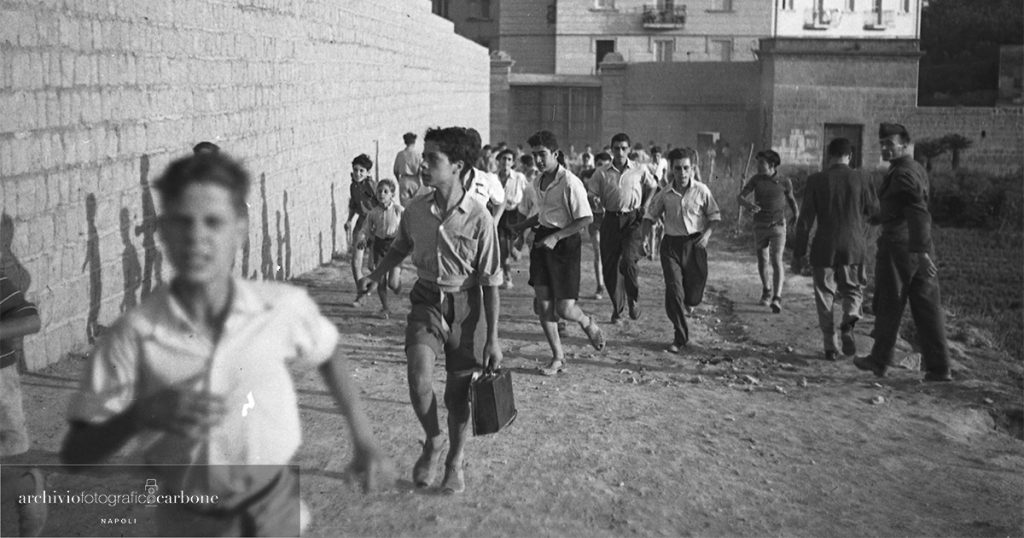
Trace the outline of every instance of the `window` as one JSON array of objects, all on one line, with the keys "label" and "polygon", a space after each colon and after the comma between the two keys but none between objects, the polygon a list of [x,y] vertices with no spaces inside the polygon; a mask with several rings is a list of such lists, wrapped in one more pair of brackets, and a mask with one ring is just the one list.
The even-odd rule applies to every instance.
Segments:
[{"label": "window", "polygon": [[655,61],[660,62],[672,62],[675,43],[673,39],[660,39],[654,41],[654,49]]},{"label": "window", "polygon": [[433,13],[440,16],[445,18],[449,18],[449,0],[432,0],[432,8]]},{"label": "window", "polygon": [[794,0],[781,0],[781,9],[783,10],[787,10],[791,11],[794,10]]},{"label": "window", "polygon": [[733,4],[732,0],[712,0],[712,5],[709,11],[733,11]]},{"label": "window", "polygon": [[615,40],[595,40],[596,66],[599,68],[602,61],[607,54],[615,51]]},{"label": "window", "polygon": [[849,12],[854,12],[856,5],[855,7],[856,1],[854,0],[847,0],[847,4],[846,9]]},{"label": "window", "polygon": [[720,61],[727,62],[732,61],[733,44],[731,40],[711,40],[710,45],[710,55],[713,61]]},{"label": "window", "polygon": [[478,0],[479,4],[480,18],[487,20],[491,19],[491,0]]}]

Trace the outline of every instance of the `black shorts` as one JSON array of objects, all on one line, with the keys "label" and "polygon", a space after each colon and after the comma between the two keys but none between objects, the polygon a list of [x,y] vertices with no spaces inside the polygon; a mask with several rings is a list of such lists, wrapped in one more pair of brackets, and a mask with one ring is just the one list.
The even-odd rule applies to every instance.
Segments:
[{"label": "black shorts", "polygon": [[528,284],[535,288],[539,286],[548,287],[551,291],[551,298],[555,300],[578,299],[581,276],[580,264],[582,240],[578,233],[559,241],[553,249],[542,248],[539,244],[542,239],[558,231],[554,228],[536,227],[534,231],[534,245],[530,253],[530,276]]},{"label": "black shorts", "polygon": [[487,333],[486,319],[483,313],[483,291],[479,286],[455,293],[442,292],[433,285],[418,280],[410,293],[411,309],[408,315],[405,342],[406,349],[414,345],[425,345],[431,348],[437,356],[444,355],[446,371],[450,373],[464,372],[483,368],[483,349],[486,343]]},{"label": "black shorts", "polygon": [[372,241],[371,256],[371,263],[375,266],[382,260],[391,246],[395,239],[394,237],[386,238],[379,238],[375,237]]}]

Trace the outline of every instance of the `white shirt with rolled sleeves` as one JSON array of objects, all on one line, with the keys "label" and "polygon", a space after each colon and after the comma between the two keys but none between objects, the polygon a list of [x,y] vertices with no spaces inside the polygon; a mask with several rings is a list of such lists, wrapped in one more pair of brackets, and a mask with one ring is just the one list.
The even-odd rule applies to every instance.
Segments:
[{"label": "white shirt with rolled sleeves", "polygon": [[68,413],[69,420],[100,424],[127,410],[136,399],[173,387],[222,396],[228,410],[221,423],[212,427],[206,441],[194,441],[175,434],[153,431],[143,432],[144,458],[150,464],[199,465],[194,469],[207,469],[207,480],[192,481],[183,476],[170,477],[174,486],[228,496],[252,488],[252,478],[242,469],[219,474],[212,466],[288,464],[302,441],[296,393],[286,364],[293,359],[314,367],[331,358],[339,339],[338,330],[321,313],[305,290],[284,284],[234,279],[233,296],[219,342],[213,343],[195,329],[184,310],[165,287],[151,295],[137,308],[127,313],[105,334],[91,356],[77,392],[72,395]]},{"label": "white shirt with rolled sleeves", "polygon": [[568,226],[574,221],[580,218],[594,216],[588,199],[587,190],[582,181],[564,167],[559,166],[555,173],[555,178],[544,191],[540,188],[543,175],[537,177],[532,184],[533,189],[536,195],[536,210],[540,225],[550,228],[562,229]]},{"label": "white shirt with rolled sleeves", "polygon": [[404,212],[392,250],[411,257],[419,279],[435,285],[443,292],[458,292],[476,286],[499,286],[503,280],[503,273],[501,269],[496,227],[493,218],[479,198],[466,193],[457,206],[446,212],[438,206],[433,192],[415,197]]},{"label": "white shirt with rolled sleeves", "polygon": [[[528,181],[525,175],[515,170],[511,170],[503,188],[505,196],[505,205],[506,211],[516,210],[524,199],[524,192],[528,185]],[[500,175],[496,175],[500,182]]]},{"label": "white shirt with rolled sleeves", "polygon": [[464,186],[467,193],[472,197],[482,202],[485,207],[490,204],[496,207],[505,203],[505,189],[496,175],[476,168],[472,168],[469,173],[469,177],[465,181]]},{"label": "white shirt with rolled sleeves", "polygon": [[649,204],[644,218],[656,222],[660,216],[664,216],[664,231],[667,236],[686,236],[705,231],[710,221],[721,221],[720,209],[706,184],[691,179],[690,186],[681,193],[671,186],[666,187],[656,194]]}]

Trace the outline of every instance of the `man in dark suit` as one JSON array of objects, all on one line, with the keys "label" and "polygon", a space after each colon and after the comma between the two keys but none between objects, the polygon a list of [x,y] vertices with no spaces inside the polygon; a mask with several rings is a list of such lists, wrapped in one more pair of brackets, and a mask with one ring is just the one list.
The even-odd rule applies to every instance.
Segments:
[{"label": "man in dark suit", "polygon": [[859,171],[851,169],[852,145],[848,139],[838,138],[831,141],[828,147],[828,169],[808,177],[796,230],[794,249],[793,273],[799,274],[812,226],[818,225],[810,249],[809,261],[811,265],[815,300],[823,338],[825,359],[833,361],[838,358],[833,307],[836,302],[842,303],[842,318],[840,332],[843,354],[849,356],[857,354],[853,332],[854,326],[861,317],[862,289],[865,279],[863,264],[867,254],[866,235],[868,224],[867,219],[877,211],[877,200],[871,181]]},{"label": "man in dark suit", "polygon": [[951,381],[951,377],[937,269],[932,257],[931,218],[928,208],[929,181],[924,167],[912,159],[909,134],[903,125],[882,123],[879,130],[882,159],[891,164],[878,192],[879,210],[870,223],[881,225],[876,262],[874,306],[875,315],[874,344],[870,355],[854,358],[854,365],[863,370],[869,370],[879,377],[884,376],[893,359],[893,353],[904,308],[909,301],[920,344],[925,381]]}]

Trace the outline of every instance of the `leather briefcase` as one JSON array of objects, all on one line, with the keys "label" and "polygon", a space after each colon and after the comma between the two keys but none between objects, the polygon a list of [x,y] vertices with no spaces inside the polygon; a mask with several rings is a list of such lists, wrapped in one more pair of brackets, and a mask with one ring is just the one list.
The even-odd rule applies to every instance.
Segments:
[{"label": "leather briefcase", "polygon": [[495,433],[511,424],[517,416],[518,412],[515,407],[513,392],[511,371],[500,369],[499,370],[474,373],[470,386],[469,395],[472,419],[472,431],[475,436]]}]

